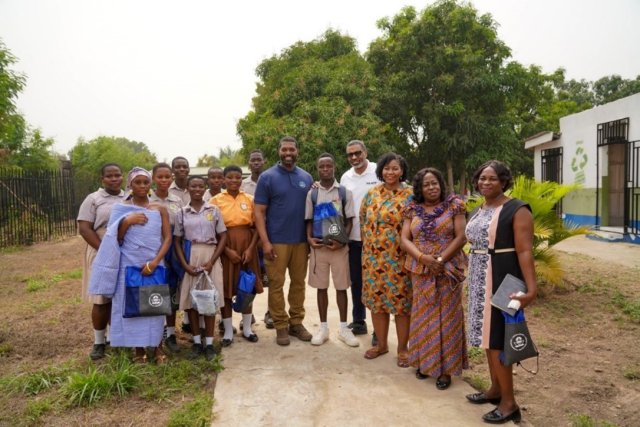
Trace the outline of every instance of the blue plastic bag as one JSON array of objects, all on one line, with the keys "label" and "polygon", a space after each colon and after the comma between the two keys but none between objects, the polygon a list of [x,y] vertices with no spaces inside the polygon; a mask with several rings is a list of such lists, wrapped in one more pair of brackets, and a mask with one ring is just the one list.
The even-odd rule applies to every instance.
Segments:
[{"label": "blue plastic bag", "polygon": [[233,299],[233,310],[239,313],[244,312],[252,303],[255,297],[255,290],[256,276],[250,269],[242,269],[239,274],[236,295]]}]

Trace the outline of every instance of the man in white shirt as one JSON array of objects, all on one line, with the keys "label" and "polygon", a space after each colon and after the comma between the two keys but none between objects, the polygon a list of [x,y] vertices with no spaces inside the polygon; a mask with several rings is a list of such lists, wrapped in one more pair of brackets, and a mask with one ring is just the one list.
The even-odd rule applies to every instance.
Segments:
[{"label": "man in white shirt", "polygon": [[349,237],[349,258],[352,301],[353,306],[352,313],[353,321],[349,326],[355,335],[362,335],[367,334],[366,315],[366,309],[361,300],[362,292],[362,247],[359,214],[361,203],[368,190],[372,187],[380,183],[376,175],[376,164],[367,160],[367,151],[364,142],[359,140],[352,140],[347,144],[346,151],[348,160],[352,167],[341,176],[340,184],[348,189],[353,195],[355,215],[352,228]]}]

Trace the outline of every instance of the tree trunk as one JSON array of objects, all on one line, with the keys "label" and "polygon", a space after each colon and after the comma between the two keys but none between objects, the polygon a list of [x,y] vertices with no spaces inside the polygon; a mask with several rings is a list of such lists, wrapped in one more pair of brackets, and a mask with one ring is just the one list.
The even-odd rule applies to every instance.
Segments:
[{"label": "tree trunk", "polygon": [[454,187],[453,176],[453,165],[451,159],[447,159],[446,161],[447,177],[447,185],[450,190],[453,191]]},{"label": "tree trunk", "polygon": [[466,193],[466,172],[464,169],[461,171],[460,180],[460,185],[459,194],[464,196]]}]

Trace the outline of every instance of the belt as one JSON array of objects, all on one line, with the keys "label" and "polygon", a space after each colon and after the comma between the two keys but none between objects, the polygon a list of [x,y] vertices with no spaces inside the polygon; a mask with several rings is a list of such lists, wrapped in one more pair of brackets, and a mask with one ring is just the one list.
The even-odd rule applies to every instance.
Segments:
[{"label": "belt", "polygon": [[502,253],[515,252],[515,248],[511,248],[495,249],[491,248],[487,249],[475,249],[471,248],[469,253],[474,254],[490,254],[490,255]]}]

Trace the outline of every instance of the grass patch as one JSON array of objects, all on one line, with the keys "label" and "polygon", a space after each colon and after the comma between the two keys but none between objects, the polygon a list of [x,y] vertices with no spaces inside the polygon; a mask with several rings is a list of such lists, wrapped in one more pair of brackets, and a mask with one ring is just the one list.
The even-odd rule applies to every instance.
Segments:
[{"label": "grass patch", "polygon": [[572,427],[617,427],[617,425],[608,421],[602,420],[593,420],[590,416],[582,414],[572,414],[570,417]]},{"label": "grass patch", "polygon": [[640,323],[640,300],[633,301],[625,295],[618,291],[615,291],[612,297],[612,301],[613,305],[619,309],[630,318],[630,320],[636,323]]},{"label": "grass patch", "polygon": [[52,275],[48,277],[44,277],[41,275],[27,278],[26,281],[27,284],[26,287],[27,292],[36,292],[47,288],[52,285],[60,282],[63,280],[76,279],[80,279],[82,276],[82,269],[75,269],[70,271],[61,273],[57,273]]},{"label": "grass patch", "polygon": [[48,399],[44,399],[32,400],[28,401],[24,413],[24,417],[28,422],[31,425],[39,422],[40,418],[46,413],[51,411],[54,407],[53,403]]},{"label": "grass patch", "polygon": [[482,375],[478,374],[473,374],[464,377],[464,380],[472,386],[475,390],[482,391],[487,390],[490,386],[490,381]]},{"label": "grass patch", "polygon": [[73,372],[63,387],[62,392],[70,406],[89,406],[103,400],[115,397],[124,397],[137,388],[141,381],[139,374],[140,368],[132,364],[126,354],[120,353],[109,358],[108,363],[99,367],[92,365],[84,372]]},{"label": "grass patch", "polygon": [[34,279],[35,278],[31,278],[27,279],[26,291],[29,292],[36,292],[47,288],[49,285],[46,281]]},{"label": "grass patch", "polygon": [[82,269],[77,269],[62,273],[63,280],[64,279],[69,279],[73,280],[76,279],[81,279],[82,277]]},{"label": "grass patch", "polygon": [[623,374],[623,376],[627,379],[632,381],[639,380],[640,380],[640,366],[632,366],[624,369]]},{"label": "grass patch", "polygon": [[58,386],[62,385],[66,380],[68,375],[72,368],[68,367],[55,367],[27,374],[21,374],[12,379],[7,382],[7,391],[11,393],[21,393],[30,396],[34,396]]},{"label": "grass patch", "polygon": [[470,362],[474,364],[480,364],[485,362],[485,351],[482,349],[478,347],[469,347],[468,350],[468,357]]},{"label": "grass patch", "polygon": [[208,382],[210,372],[219,373],[223,368],[221,362],[221,358],[219,355],[211,361],[200,359],[194,361],[188,360],[179,360],[163,366],[148,365],[144,366],[144,372],[140,375],[153,380],[146,382],[141,387],[140,394],[142,398],[158,402],[170,400],[175,397],[176,393],[180,393],[187,388],[192,388],[195,390],[199,390],[206,386]]},{"label": "grass patch", "polygon": [[8,356],[13,350],[13,348],[11,344],[9,343],[0,343],[0,357],[4,356]]},{"label": "grass patch", "polygon": [[213,403],[213,399],[210,393],[206,393],[200,392],[194,400],[171,412],[168,424],[169,427],[204,427],[211,424],[211,415]]},{"label": "grass patch", "polygon": [[[146,364],[142,365],[132,363],[130,351],[111,349],[103,362],[95,364],[87,360],[75,365],[66,365],[51,367],[34,372],[21,374],[0,378],[0,392],[9,395],[18,395],[17,399],[24,399],[26,407],[16,407],[7,420],[16,425],[26,425],[43,424],[54,411],[56,416],[65,416],[67,412],[79,407],[97,407],[133,396],[169,406],[176,409],[170,414],[170,425],[181,426],[201,426],[210,425],[212,416],[211,411],[213,403],[211,384],[212,376],[223,369],[220,354],[212,361],[201,359],[194,361],[178,358],[171,360],[165,365]],[[6,420],[3,414],[0,418],[0,425]],[[176,396],[183,396],[180,400],[176,401]]]},{"label": "grass patch", "polygon": [[26,250],[28,248],[25,246],[6,246],[8,247],[4,247],[0,248],[0,254],[9,254],[22,252]]}]

